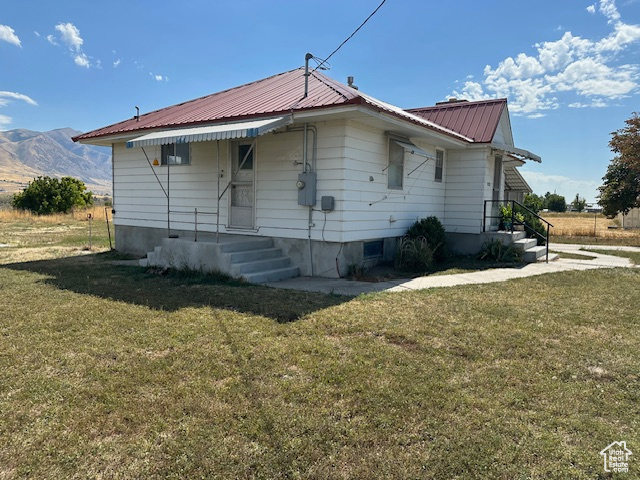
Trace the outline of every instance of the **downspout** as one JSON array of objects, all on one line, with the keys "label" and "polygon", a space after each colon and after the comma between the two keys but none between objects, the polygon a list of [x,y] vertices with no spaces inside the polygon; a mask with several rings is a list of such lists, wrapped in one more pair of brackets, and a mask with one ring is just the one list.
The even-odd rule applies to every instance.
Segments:
[{"label": "downspout", "polygon": [[[302,131],[304,136],[303,141],[303,173],[310,171],[317,171],[317,128],[313,125],[306,123],[301,127],[288,127],[284,132],[293,132]],[[313,207],[309,206],[308,227],[308,241],[310,272],[313,277],[312,247],[311,240],[311,229],[313,224],[312,217]],[[311,164],[308,164],[308,133],[310,130],[313,135],[312,146],[312,159]],[[307,168],[309,165],[309,170]]]},{"label": "downspout", "polygon": [[220,211],[220,177],[221,173],[220,172],[220,140],[216,140],[217,152],[217,192],[216,197],[217,195],[216,216],[216,243],[219,243],[219,233]]},{"label": "downspout", "polygon": [[[309,261],[310,275],[314,277],[313,260],[312,246],[311,235],[311,230],[313,223],[312,217],[313,215],[313,206],[308,206],[308,243]],[[307,168],[308,158],[308,123],[304,123],[303,140],[303,172],[306,173],[308,172]],[[306,95],[306,82],[305,84],[305,97]],[[309,171],[314,170],[311,167]],[[307,61],[307,68],[308,66],[308,59]]]},{"label": "downspout", "polygon": [[[308,215],[308,242],[309,262],[310,274],[313,278],[313,261],[311,237],[312,219],[312,206],[309,206]],[[303,142],[303,173],[307,173],[308,147],[308,123],[304,123]],[[304,94],[303,98],[307,98],[308,94],[309,72],[309,60],[314,56],[308,52],[305,56],[305,73]]]},{"label": "downspout", "polygon": [[[167,220],[168,238],[171,238],[170,215],[170,167],[171,159],[167,157]],[[173,154],[174,160],[176,155],[176,145],[174,142],[173,147]],[[162,147],[161,148],[162,151]]]}]

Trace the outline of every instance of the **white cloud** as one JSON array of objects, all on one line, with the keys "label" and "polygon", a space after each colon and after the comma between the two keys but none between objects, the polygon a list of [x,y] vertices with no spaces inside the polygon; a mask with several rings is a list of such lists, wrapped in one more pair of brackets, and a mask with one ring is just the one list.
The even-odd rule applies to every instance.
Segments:
[{"label": "white cloud", "polygon": [[[485,67],[482,80],[466,82],[461,90],[453,92],[453,96],[474,100],[501,97],[509,98],[511,111],[515,114],[535,118],[543,116],[545,111],[558,108],[561,103],[558,93],[569,92],[583,99],[572,104],[584,106],[591,105],[601,107],[608,101],[632,94],[640,89],[640,64],[619,64],[618,55],[634,44],[640,43],[640,25],[624,24],[613,0],[600,0],[598,10],[614,28],[608,36],[598,39],[587,39],[565,32],[559,40],[535,43],[536,53],[532,55],[522,53],[499,62],[495,68],[489,65]],[[596,14],[596,4],[586,7],[589,13]]]},{"label": "white cloud", "polygon": [[84,42],[84,40],[80,37],[80,33],[76,26],[71,23],[61,23],[55,26],[55,28],[60,34],[60,38],[62,42],[68,46],[71,50],[79,53]]},{"label": "white cloud", "polygon": [[4,115],[0,114],[0,129],[4,129],[5,128],[11,124],[13,120],[11,117]]},{"label": "white cloud", "polygon": [[602,108],[607,106],[607,105],[604,101],[600,100],[595,100],[592,102],[587,104],[579,102],[572,103],[568,105],[568,107],[573,108]]},{"label": "white cloud", "polygon": [[21,42],[19,38],[15,33],[14,29],[6,25],[0,24],[0,40],[5,41],[16,46],[21,47]]},{"label": "white cloud", "polygon": [[32,32],[38,37],[40,38],[41,36],[39,32],[37,31]]},{"label": "white cloud", "polygon": [[570,201],[574,198],[576,193],[579,193],[581,197],[585,197],[589,201],[594,201],[597,196],[597,188],[601,183],[600,181],[592,180],[570,178],[562,175],[551,175],[540,172],[521,170],[519,171],[536,194],[542,195],[547,192],[556,192]]},{"label": "white cloud", "polygon": [[155,74],[154,75],[151,71],[150,73],[150,76],[155,80],[159,82],[165,81],[165,82],[169,81],[169,78],[166,76]]},{"label": "white cloud", "polygon": [[615,4],[615,0],[600,0],[599,10],[603,15],[609,19],[609,23],[614,23],[620,21],[620,15]]},{"label": "white cloud", "polygon": [[89,60],[86,54],[82,53],[74,56],[74,61],[76,65],[86,68],[89,68],[91,65]]},{"label": "white cloud", "polygon": [[29,104],[36,106],[38,105],[36,101],[26,95],[14,92],[6,91],[0,91],[0,102],[4,99],[11,99],[24,101]]},{"label": "white cloud", "polygon": [[70,55],[77,66],[84,68],[89,68],[94,67],[99,69],[103,66],[101,60],[88,56],[83,50],[84,41],[80,34],[79,29],[72,23],[69,22],[65,23],[60,23],[55,26],[55,29],[58,33],[58,37],[49,34],[46,38],[53,45],[63,44],[69,49]]},{"label": "white cloud", "polygon": [[121,64],[121,59],[118,58],[117,60],[113,62],[113,67],[116,68]]},{"label": "white cloud", "polygon": [[[37,102],[28,96],[20,93],[7,91],[0,91],[0,107],[7,106],[11,100],[18,100],[23,101],[31,105],[38,106]],[[9,126],[13,121],[12,117],[6,115],[0,114],[0,129],[3,129]]]}]

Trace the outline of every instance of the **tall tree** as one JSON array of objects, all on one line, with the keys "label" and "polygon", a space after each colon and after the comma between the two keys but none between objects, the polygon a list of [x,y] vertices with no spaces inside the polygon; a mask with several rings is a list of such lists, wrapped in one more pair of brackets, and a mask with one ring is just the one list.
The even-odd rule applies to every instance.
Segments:
[{"label": "tall tree", "polygon": [[47,176],[35,178],[22,192],[13,195],[12,204],[15,209],[27,210],[40,215],[54,213],[65,213],[70,211],[74,207],[83,207],[92,205],[92,193],[86,190],[85,184],[80,180],[70,177],[63,177],[62,179],[52,178]]},{"label": "tall tree", "polygon": [[577,193],[574,199],[571,204],[574,209],[578,212],[582,212],[584,209],[586,205],[586,200],[585,198],[581,198],[578,193]]},{"label": "tall tree", "polygon": [[538,195],[534,193],[528,193],[524,195],[523,205],[532,211],[537,214],[539,212],[544,208],[544,204],[545,200],[544,197]]},{"label": "tall tree", "polygon": [[603,209],[603,213],[608,216],[614,216],[621,212],[626,214],[631,208],[640,207],[640,117],[636,111],[629,120],[625,121],[626,127],[612,133],[612,138],[609,144],[612,151],[618,155],[612,159],[603,178],[604,182],[599,188],[600,192],[599,202]]},{"label": "tall tree", "polygon": [[545,195],[546,199],[545,206],[548,210],[556,212],[566,212],[566,201],[564,196],[555,193],[553,194]]}]

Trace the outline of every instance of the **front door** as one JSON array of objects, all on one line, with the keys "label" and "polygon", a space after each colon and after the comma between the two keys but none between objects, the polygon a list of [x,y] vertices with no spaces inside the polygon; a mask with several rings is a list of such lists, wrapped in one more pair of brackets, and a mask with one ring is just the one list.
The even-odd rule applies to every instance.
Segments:
[{"label": "front door", "polygon": [[254,228],[254,211],[255,207],[254,188],[254,175],[255,143],[251,142],[232,142],[232,177],[230,201],[230,226],[241,228]]}]

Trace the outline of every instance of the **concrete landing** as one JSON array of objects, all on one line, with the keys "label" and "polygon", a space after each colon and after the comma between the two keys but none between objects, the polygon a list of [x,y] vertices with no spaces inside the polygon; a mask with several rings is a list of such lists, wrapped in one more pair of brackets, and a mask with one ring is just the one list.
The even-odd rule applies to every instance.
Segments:
[{"label": "concrete landing", "polygon": [[562,252],[578,253],[595,257],[591,260],[559,259],[551,263],[531,263],[518,268],[493,269],[469,273],[421,277],[410,279],[397,279],[387,282],[373,283],[315,277],[299,277],[295,279],[265,284],[270,287],[353,296],[365,293],[388,291],[393,292],[455,286],[501,282],[517,278],[521,278],[565,271],[586,270],[606,268],[626,267],[630,268],[637,267],[625,258],[582,251],[581,248],[612,249],[640,252],[640,247],[619,247],[558,244],[550,244],[550,250]]}]

